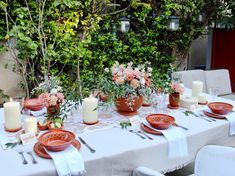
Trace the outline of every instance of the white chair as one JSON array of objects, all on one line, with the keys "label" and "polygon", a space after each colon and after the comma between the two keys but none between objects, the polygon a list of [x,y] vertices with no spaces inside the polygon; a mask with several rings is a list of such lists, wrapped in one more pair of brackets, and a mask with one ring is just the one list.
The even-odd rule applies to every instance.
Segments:
[{"label": "white chair", "polygon": [[219,69],[217,70],[211,70],[205,71],[205,75],[207,87],[207,91],[209,94],[209,89],[215,87],[219,89],[219,94],[221,97],[230,99],[235,100],[235,94],[232,93],[230,77],[229,72],[227,69]]},{"label": "white chair", "polygon": [[192,86],[192,81],[202,81],[204,86],[203,87],[203,92],[206,92],[206,86],[205,75],[204,70],[197,69],[199,70],[191,70],[179,71],[172,73],[172,78],[175,79],[180,79],[186,88],[190,88],[191,90]]},{"label": "white chair", "polygon": [[[229,147],[211,145],[207,145],[209,146],[202,147],[197,154],[195,162],[194,170],[194,174],[190,176],[234,176],[235,174],[235,148]],[[150,169],[143,167],[137,167],[133,172],[132,176],[165,176],[160,173],[151,169]]]}]

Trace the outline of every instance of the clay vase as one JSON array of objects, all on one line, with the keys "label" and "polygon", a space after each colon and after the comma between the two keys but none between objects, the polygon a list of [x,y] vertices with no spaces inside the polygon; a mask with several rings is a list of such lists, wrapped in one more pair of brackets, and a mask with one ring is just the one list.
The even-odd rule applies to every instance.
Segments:
[{"label": "clay vase", "polygon": [[180,103],[180,94],[178,93],[171,93],[169,96],[169,105],[172,107],[179,107]]},{"label": "clay vase", "polygon": [[141,96],[136,96],[138,97],[130,98],[132,97],[124,98],[118,98],[115,100],[115,104],[119,113],[126,116],[132,116],[137,114],[137,110],[142,106],[143,101],[143,97]]},{"label": "clay vase", "polygon": [[59,114],[60,112],[60,104],[56,104],[58,105],[52,106],[47,107],[47,113],[49,117],[51,116],[55,116]]}]

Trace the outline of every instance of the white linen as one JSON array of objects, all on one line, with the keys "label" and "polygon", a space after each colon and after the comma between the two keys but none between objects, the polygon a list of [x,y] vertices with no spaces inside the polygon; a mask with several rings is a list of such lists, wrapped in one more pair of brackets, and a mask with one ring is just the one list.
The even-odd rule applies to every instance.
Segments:
[{"label": "white linen", "polygon": [[35,117],[41,116],[45,114],[46,112],[46,108],[44,108],[38,111],[30,111],[30,114],[34,116]]},{"label": "white linen", "polygon": [[84,161],[78,150],[71,145],[66,150],[59,152],[55,152],[49,151],[45,149],[47,152],[52,158],[56,167],[58,175],[61,176],[71,176],[80,175],[84,173],[85,171]]},{"label": "white linen", "polygon": [[182,130],[177,127],[172,126],[165,130],[159,130],[154,128],[145,120],[141,121],[147,126],[153,130],[156,131],[160,131],[166,138],[168,142],[168,154],[169,158],[185,157],[188,156],[188,152],[187,141],[186,135],[182,132]]},{"label": "white linen", "polygon": [[0,133],[0,141],[1,145],[4,150],[7,149],[8,149],[12,147],[7,148],[7,145],[5,144],[10,143],[16,143],[19,141],[14,137],[8,137],[3,134]]}]

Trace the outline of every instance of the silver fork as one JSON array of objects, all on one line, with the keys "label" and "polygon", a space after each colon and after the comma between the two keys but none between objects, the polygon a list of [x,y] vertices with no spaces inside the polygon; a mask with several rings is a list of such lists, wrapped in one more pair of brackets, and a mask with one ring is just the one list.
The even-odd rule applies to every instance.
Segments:
[{"label": "silver fork", "polygon": [[143,139],[147,139],[145,137],[141,135],[137,132],[133,130],[129,130],[129,132],[130,132],[137,135],[138,136]]},{"label": "silver fork", "polygon": [[37,162],[33,155],[31,151],[28,151],[27,154],[30,155],[31,159],[33,164],[37,164]]},{"label": "silver fork", "polygon": [[28,164],[28,163],[24,156],[23,151],[19,151],[18,153],[20,154],[22,158],[22,162],[24,165]]},{"label": "silver fork", "polygon": [[202,113],[204,112],[199,112],[199,114],[198,112],[199,116],[205,118],[203,119],[207,119],[211,121],[217,121],[215,119],[206,117],[207,116]]},{"label": "silver fork", "polygon": [[149,136],[144,132],[139,130],[138,132],[137,130],[137,132],[142,134],[146,137],[151,140],[153,140],[153,138]]}]

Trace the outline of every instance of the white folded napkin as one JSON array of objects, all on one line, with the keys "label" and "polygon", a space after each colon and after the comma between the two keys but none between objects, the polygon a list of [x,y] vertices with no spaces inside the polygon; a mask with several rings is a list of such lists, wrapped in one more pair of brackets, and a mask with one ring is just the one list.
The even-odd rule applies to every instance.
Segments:
[{"label": "white folded napkin", "polygon": [[18,142],[18,141],[19,140],[14,137],[8,137],[0,133],[0,141],[1,145],[4,150],[7,149],[13,148]]},{"label": "white folded napkin", "polygon": [[35,117],[41,116],[45,114],[47,112],[46,109],[47,108],[44,108],[38,111],[30,111],[30,114],[34,116]]},{"label": "white folded napkin", "polygon": [[61,176],[78,176],[86,172],[85,170],[84,161],[82,157],[77,149],[71,145],[71,146],[66,149],[63,151],[59,152],[55,152],[49,151],[45,149],[47,152],[52,158],[56,167],[58,175]]},{"label": "white folded napkin", "polygon": [[[235,135],[235,113],[233,112],[231,113],[230,113],[226,115],[221,115],[217,114],[220,116],[224,116],[229,122],[230,129],[229,130],[229,135]],[[215,114],[216,113],[213,113],[210,109],[206,109],[207,112]]]},{"label": "white folded napkin", "polygon": [[188,151],[187,140],[186,136],[182,131],[182,130],[177,127],[173,126],[172,126],[165,130],[159,130],[154,128],[145,120],[143,120],[144,125],[145,125],[153,130],[162,132],[163,136],[164,135],[168,142],[168,154],[169,158],[173,158],[184,157],[188,156]]}]

